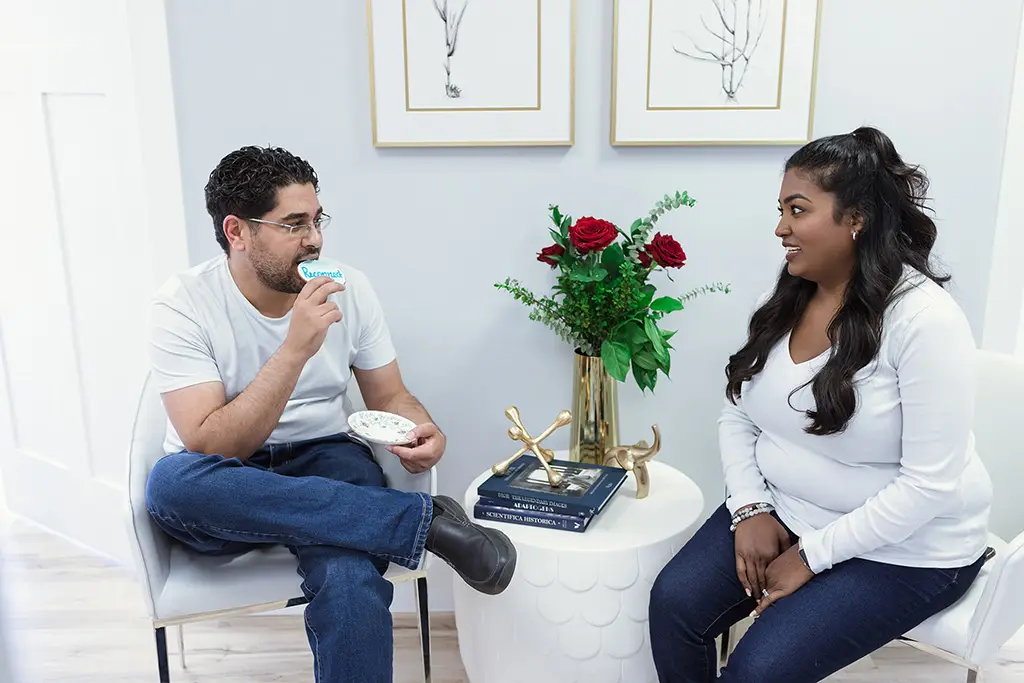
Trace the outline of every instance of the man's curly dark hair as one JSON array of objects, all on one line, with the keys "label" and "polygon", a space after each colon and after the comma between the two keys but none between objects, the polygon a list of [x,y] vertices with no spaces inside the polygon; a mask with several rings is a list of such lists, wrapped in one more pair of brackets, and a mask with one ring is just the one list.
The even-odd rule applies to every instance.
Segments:
[{"label": "man's curly dark hair", "polygon": [[319,191],[318,178],[312,166],[304,160],[281,148],[271,147],[246,146],[230,153],[222,159],[211,173],[205,188],[206,208],[213,220],[216,240],[225,253],[229,253],[229,244],[223,230],[223,222],[226,216],[233,215],[243,218],[260,218],[275,208],[277,189],[293,184],[312,184],[315,191]]}]

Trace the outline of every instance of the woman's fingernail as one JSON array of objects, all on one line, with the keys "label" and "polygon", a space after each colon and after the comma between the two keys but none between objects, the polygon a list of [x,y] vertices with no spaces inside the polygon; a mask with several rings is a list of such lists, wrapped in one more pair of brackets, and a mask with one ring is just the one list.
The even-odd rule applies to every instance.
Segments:
[{"label": "woman's fingernail", "polygon": [[746,589],[746,591],[745,591],[748,598],[752,597],[752,592],[750,589]]},{"label": "woman's fingernail", "polygon": [[756,610],[755,610],[750,613],[749,617],[755,618],[756,619],[758,615]]}]

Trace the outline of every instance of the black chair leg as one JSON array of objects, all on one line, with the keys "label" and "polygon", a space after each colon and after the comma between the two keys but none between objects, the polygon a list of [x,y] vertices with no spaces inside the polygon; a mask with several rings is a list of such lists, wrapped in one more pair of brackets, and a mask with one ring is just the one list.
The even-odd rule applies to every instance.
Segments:
[{"label": "black chair leg", "polygon": [[418,610],[418,626],[421,642],[424,672],[424,683],[431,683],[431,660],[430,633],[427,584],[427,578],[418,578],[415,584],[415,591]]},{"label": "black chair leg", "polygon": [[160,683],[170,683],[168,657],[165,628],[161,627],[154,630],[155,635]]}]

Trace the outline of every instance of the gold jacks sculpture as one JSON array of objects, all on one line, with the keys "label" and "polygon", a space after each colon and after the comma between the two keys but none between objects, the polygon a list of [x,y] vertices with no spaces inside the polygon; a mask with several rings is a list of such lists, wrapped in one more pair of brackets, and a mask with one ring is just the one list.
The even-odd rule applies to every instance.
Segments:
[{"label": "gold jacks sculpture", "polygon": [[609,448],[605,453],[604,464],[610,466],[618,466],[628,471],[632,471],[636,479],[637,489],[636,499],[643,499],[649,494],[650,486],[650,481],[647,464],[659,451],[661,446],[661,439],[659,428],[657,424],[651,426],[654,433],[654,445],[649,447],[644,439],[633,445],[622,445]]},{"label": "gold jacks sculpture", "polygon": [[518,410],[514,405],[506,409],[505,413],[514,426],[509,428],[508,434],[511,439],[523,442],[524,446],[508,459],[493,465],[491,469],[494,474],[500,476],[505,474],[511,464],[528,450],[532,451],[540,461],[547,473],[549,484],[554,487],[560,486],[562,482],[562,475],[551,468],[549,464],[554,457],[554,453],[550,449],[542,448],[539,444],[559,428],[570,424],[572,420],[572,414],[566,410],[561,411],[554,422],[537,438],[533,438],[523,425]]}]

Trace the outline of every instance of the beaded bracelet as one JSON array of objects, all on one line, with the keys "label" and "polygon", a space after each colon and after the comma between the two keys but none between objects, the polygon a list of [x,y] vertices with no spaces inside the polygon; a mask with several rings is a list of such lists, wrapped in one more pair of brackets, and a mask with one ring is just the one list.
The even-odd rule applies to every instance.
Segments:
[{"label": "beaded bracelet", "polygon": [[740,510],[732,516],[730,528],[731,533],[735,531],[737,527],[741,522],[761,514],[770,513],[774,511],[774,507],[770,503],[760,502]]}]

